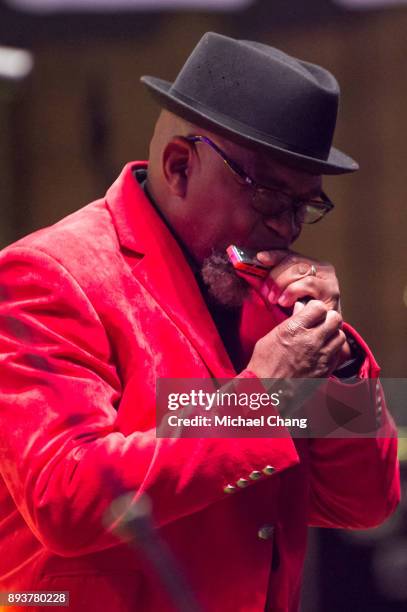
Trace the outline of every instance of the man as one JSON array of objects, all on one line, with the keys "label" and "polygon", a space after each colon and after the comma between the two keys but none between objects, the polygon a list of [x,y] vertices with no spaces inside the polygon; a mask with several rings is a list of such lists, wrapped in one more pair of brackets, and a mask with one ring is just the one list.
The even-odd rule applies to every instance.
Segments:
[{"label": "man", "polygon": [[[321,190],[321,175],[354,171],[358,164],[331,146],[339,92],[333,75],[318,66],[296,60],[268,46],[207,33],[198,44],[173,84],[147,76],[143,79],[163,107],[152,138],[149,163],[129,163],[105,196],[56,224],[8,247],[1,255],[1,464],[2,478],[0,583],[2,591],[69,591],[71,610],[158,611],[192,608],[164,587],[163,570],[157,572],[142,537],[134,549],[117,537],[109,509],[122,493],[129,493],[134,504],[147,493],[159,535],[175,560],[200,609],[210,612],[297,611],[308,525],[362,529],[380,524],[395,508],[400,496],[394,427],[377,380],[379,369],[368,347],[353,329],[341,321],[338,284],[333,267],[290,251],[305,222],[316,222],[333,207]],[[226,438],[158,438],[155,429],[156,381],[161,378],[234,378],[236,382],[264,378],[311,378],[329,376],[353,404],[368,405],[377,418],[380,436],[362,439]],[[259,252],[258,260],[269,269],[268,278],[256,288],[268,305],[254,304],[256,316],[242,324],[253,293],[225,262],[225,250],[230,243]]]}]

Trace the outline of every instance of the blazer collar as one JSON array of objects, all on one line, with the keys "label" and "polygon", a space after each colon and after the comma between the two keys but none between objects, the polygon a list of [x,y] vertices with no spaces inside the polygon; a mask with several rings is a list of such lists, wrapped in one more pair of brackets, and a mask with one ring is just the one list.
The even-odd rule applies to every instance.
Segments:
[{"label": "blazer collar", "polygon": [[[111,213],[122,249],[133,252],[133,258],[128,258],[134,274],[171,318],[190,341],[198,352],[212,375],[217,378],[234,377],[236,373],[213,321],[191,269],[178,243],[135,179],[133,172],[136,168],[146,167],[147,162],[130,162],[124,168],[117,180],[109,189],[106,195],[107,205]],[[140,256],[134,262],[134,252]]]}]

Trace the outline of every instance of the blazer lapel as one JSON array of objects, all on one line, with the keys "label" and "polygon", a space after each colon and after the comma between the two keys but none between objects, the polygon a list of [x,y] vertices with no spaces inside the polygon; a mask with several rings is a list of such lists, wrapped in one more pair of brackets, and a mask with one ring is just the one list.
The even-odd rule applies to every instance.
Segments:
[{"label": "blazer lapel", "polygon": [[[134,162],[126,165],[119,177],[106,194],[106,201],[112,215],[122,248],[134,252],[131,266],[135,276],[146,288],[197,350],[212,375],[217,378],[234,377],[236,373],[203,298],[193,273],[179,245],[138,184],[133,174],[133,170],[138,167],[145,167],[147,162]],[[134,253],[140,255],[134,263]]]}]

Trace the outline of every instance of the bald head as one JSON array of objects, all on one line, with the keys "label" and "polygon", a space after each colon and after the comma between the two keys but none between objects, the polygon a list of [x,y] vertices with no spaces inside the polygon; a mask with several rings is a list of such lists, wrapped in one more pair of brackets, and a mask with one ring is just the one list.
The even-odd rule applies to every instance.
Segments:
[{"label": "bald head", "polygon": [[150,162],[155,153],[159,153],[174,136],[185,136],[199,128],[193,124],[175,115],[167,110],[163,109],[160,114],[156,123],[153,136],[150,145]]}]

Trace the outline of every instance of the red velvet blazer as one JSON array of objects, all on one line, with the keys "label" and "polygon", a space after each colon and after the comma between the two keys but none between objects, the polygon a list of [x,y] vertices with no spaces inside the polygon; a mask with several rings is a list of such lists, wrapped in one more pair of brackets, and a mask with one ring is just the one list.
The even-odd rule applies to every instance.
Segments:
[{"label": "red velvet blazer", "polygon": [[[92,203],[53,226],[32,234],[5,249],[0,256],[0,501],[0,590],[69,590],[71,612],[108,610],[112,612],[165,612],[173,609],[159,581],[141,552],[127,547],[103,524],[102,515],[119,493],[131,491],[135,498],[146,491],[152,500],[154,520],[205,612],[263,612],[267,601],[272,612],[297,611],[308,525],[362,529],[380,524],[395,508],[400,495],[394,426],[384,406],[381,438],[296,441],[290,439],[157,439],[155,435],[155,385],[158,377],[235,377],[235,372],[183,254],[132,175],[134,164],[128,164],[105,198]],[[359,383],[346,386],[354,400],[384,405],[380,385],[376,385],[379,369],[367,346],[353,331],[368,354]],[[223,488],[241,479],[247,477],[251,484],[228,495]],[[261,471],[269,464],[276,469],[270,476]],[[256,481],[248,478],[254,470],[262,474]]]}]

